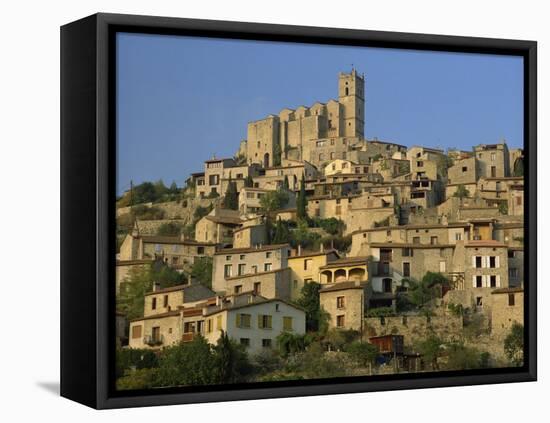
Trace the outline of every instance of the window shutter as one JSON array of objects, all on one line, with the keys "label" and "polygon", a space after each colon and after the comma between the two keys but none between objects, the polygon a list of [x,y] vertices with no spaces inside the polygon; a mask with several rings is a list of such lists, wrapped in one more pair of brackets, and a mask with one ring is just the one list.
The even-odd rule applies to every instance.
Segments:
[{"label": "window shutter", "polygon": [[272,328],[272,316],[270,315],[268,315],[268,328]]},{"label": "window shutter", "polygon": [[487,257],[485,256],[481,256],[481,258],[482,268],[486,268],[487,266]]},{"label": "window shutter", "polygon": [[240,314],[236,314],[236,327],[240,327],[241,323],[241,316]]},{"label": "window shutter", "polygon": [[500,275],[497,275],[496,278],[496,286],[498,287],[502,286],[500,284]]},{"label": "window shutter", "polygon": [[483,286],[486,287],[490,287],[490,275],[483,275]]},{"label": "window shutter", "polygon": [[[472,256],[472,268],[475,268],[476,266],[476,256]],[[475,287],[475,284],[474,285]]]},{"label": "window shutter", "polygon": [[497,255],[495,258],[495,267],[498,268],[500,267],[500,256]]},{"label": "window shutter", "polygon": [[258,315],[258,328],[263,328],[263,317],[262,315]]},{"label": "window shutter", "polygon": [[[474,285],[472,285],[475,289],[476,285],[476,275],[473,275],[472,278],[472,284]],[[475,257],[474,258],[475,260]]]}]

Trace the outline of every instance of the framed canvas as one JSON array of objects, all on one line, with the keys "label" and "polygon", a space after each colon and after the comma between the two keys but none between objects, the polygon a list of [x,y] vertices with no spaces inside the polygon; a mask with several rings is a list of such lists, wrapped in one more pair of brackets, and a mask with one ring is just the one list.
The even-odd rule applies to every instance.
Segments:
[{"label": "framed canvas", "polygon": [[61,27],[61,395],[95,408],[110,408],[531,381],[536,380],[536,42],[524,41],[107,14],[97,14]]}]

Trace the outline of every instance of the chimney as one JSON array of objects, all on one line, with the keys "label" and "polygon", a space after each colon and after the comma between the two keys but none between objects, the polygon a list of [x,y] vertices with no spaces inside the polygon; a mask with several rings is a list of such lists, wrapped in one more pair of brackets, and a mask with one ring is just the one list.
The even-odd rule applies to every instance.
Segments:
[{"label": "chimney", "polygon": [[160,283],[158,282],[153,282],[153,292],[156,292],[160,290]]}]

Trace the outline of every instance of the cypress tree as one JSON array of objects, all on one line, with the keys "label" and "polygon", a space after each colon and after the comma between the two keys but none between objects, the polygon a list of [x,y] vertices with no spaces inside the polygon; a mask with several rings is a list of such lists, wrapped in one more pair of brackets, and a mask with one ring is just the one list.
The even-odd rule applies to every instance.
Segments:
[{"label": "cypress tree", "polygon": [[306,219],[307,217],[307,210],[306,212],[307,202],[305,188],[305,177],[303,173],[302,175],[300,187],[300,190],[298,194],[297,203],[297,215],[298,219]]},{"label": "cypress tree", "polygon": [[230,179],[229,180],[228,185],[224,200],[224,207],[228,209],[235,210],[239,209],[238,208],[238,195],[236,183]]}]

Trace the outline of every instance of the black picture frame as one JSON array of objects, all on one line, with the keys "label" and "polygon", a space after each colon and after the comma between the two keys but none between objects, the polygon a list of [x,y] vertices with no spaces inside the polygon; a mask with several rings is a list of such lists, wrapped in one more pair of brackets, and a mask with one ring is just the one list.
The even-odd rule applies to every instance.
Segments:
[{"label": "black picture frame", "polygon": [[[526,41],[280,25],[111,14],[99,13],[63,26],[61,35],[61,395],[97,409],[345,393],[532,381],[537,378],[536,323],[537,274],[536,261],[537,237],[536,171],[537,105],[537,44],[533,41]],[[522,56],[524,60],[524,119],[526,203],[528,207],[525,217],[525,362],[523,367],[469,371],[322,380],[153,390],[149,391],[115,392],[113,388],[114,360],[114,306],[115,228],[115,95],[114,80],[115,54],[114,37],[117,31],[242,39],[458,52],[470,52]]]}]

